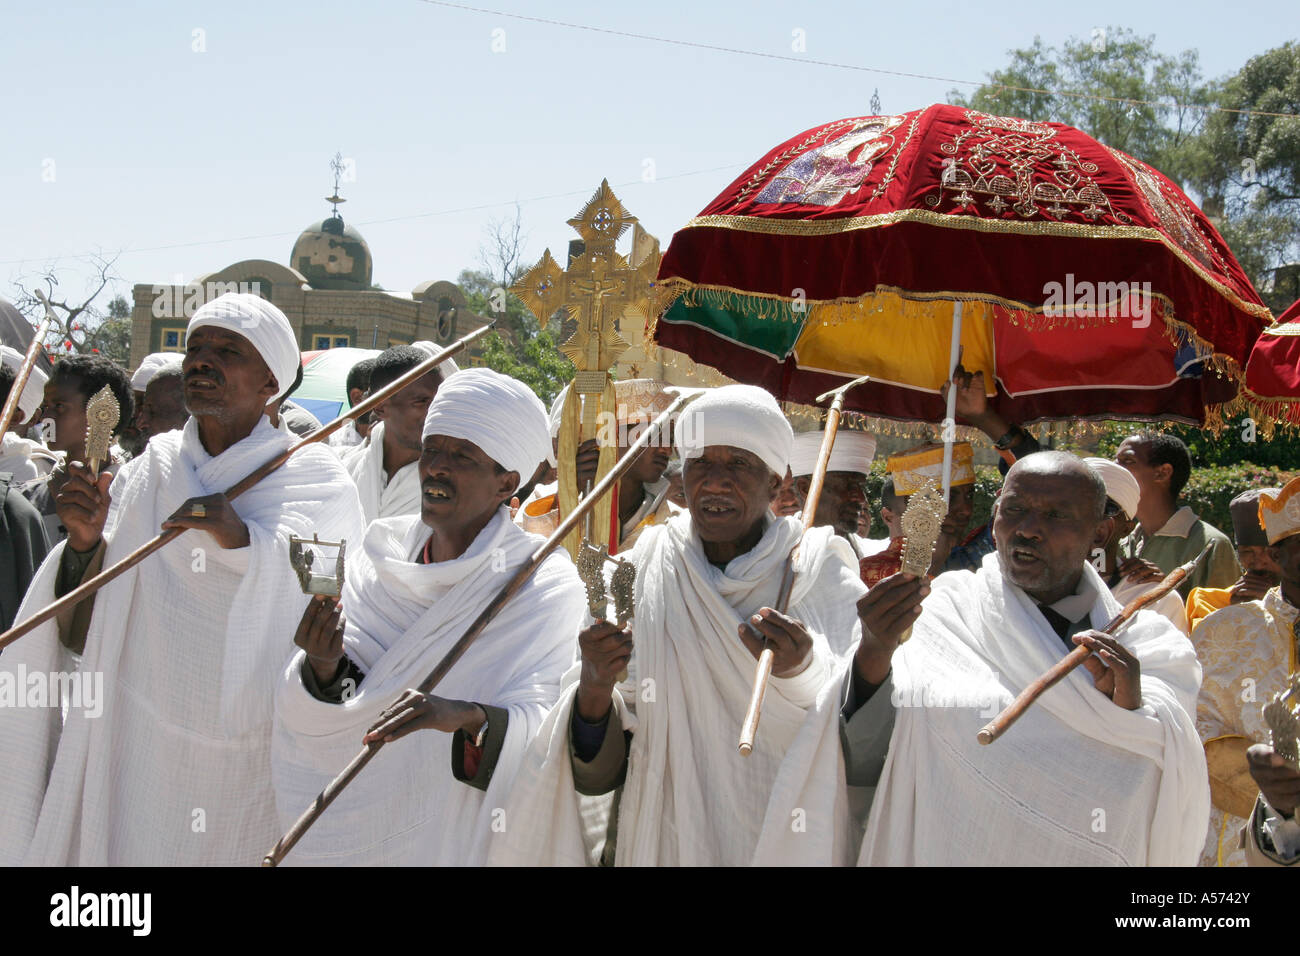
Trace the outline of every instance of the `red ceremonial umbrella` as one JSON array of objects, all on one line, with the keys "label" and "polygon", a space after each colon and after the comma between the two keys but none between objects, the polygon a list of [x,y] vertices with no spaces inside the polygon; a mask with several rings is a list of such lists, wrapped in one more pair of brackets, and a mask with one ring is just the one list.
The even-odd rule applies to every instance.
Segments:
[{"label": "red ceremonial umbrella", "polygon": [[1159,419],[1215,426],[1222,405],[1235,398],[1247,356],[1270,315],[1216,229],[1176,185],[1150,166],[1063,124],[998,117],[946,104],[903,114],[838,120],[800,134],[770,150],[673,237],[659,269],[655,340],[735,379],[762,386],[781,399],[805,404],[850,378],[869,373],[873,381],[848,393],[847,409],[902,420],[939,421],[946,412],[938,391],[953,367],[954,311],[966,369],[985,372],[992,408],[1017,422],[1088,418]]},{"label": "red ceremonial umbrella", "polygon": [[1246,366],[1245,383],[1237,409],[1248,413],[1265,427],[1265,434],[1270,435],[1274,425],[1279,423],[1289,427],[1300,426],[1300,300],[1297,300],[1278,317],[1276,323],[1263,331],[1253,347]]}]

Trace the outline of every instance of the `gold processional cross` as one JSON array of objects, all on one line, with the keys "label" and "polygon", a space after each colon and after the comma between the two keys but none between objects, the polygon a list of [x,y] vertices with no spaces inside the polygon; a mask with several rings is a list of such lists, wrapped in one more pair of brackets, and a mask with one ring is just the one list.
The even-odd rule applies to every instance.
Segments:
[{"label": "gold processional cross", "polygon": [[[557,449],[560,515],[566,515],[576,507],[582,490],[577,487],[575,463],[578,446],[587,439],[609,436],[611,429],[601,429],[602,415],[616,416],[616,402],[611,371],[630,346],[618,331],[621,321],[630,314],[649,319],[651,292],[661,258],[655,241],[648,254],[638,254],[635,264],[616,251],[617,240],[636,222],[604,181],[591,199],[569,223],[582,238],[582,250],[571,255],[567,269],[562,268],[547,249],[540,260],[511,289],[545,328],[558,312],[576,320],[576,331],[558,347],[575,365],[576,374],[564,403]],[[599,501],[593,510],[589,544],[617,551],[617,534],[611,532],[612,494]],[[617,441],[602,441],[595,482],[611,470],[618,454]],[[577,558],[584,538],[577,529],[564,542],[571,555]],[[646,246],[644,233],[636,231]]]}]

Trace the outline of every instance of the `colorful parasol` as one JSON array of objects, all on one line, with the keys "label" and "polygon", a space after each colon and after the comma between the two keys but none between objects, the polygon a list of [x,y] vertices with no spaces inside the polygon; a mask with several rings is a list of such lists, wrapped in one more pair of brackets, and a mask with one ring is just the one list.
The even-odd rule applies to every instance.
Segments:
[{"label": "colorful parasol", "polygon": [[352,367],[363,360],[380,355],[380,350],[341,347],[324,350],[302,352],[303,372],[303,381],[291,397],[292,401],[309,411],[322,422],[333,421],[347,406],[346,378]]},{"label": "colorful parasol", "polygon": [[1300,300],[1297,300],[1279,316],[1275,324],[1264,330],[1254,345],[1246,365],[1245,384],[1240,396],[1240,402],[1232,409],[1247,413],[1263,426],[1266,438],[1271,436],[1274,426],[1280,424],[1289,428],[1300,426]]},{"label": "colorful parasol", "polygon": [[846,409],[894,419],[938,422],[946,415],[939,391],[953,369],[955,310],[965,368],[985,372],[992,407],[1008,420],[1024,423],[1081,418],[1157,419],[1217,426],[1224,404],[1235,398],[1251,346],[1272,318],[1217,231],[1179,188],[1152,167],[1062,124],[998,117],[946,104],[899,115],[848,118],[810,130],[772,149],[673,237],[659,271],[654,339],[738,380],[763,386],[781,399],[805,404],[849,378],[868,373],[873,381],[848,393]]}]

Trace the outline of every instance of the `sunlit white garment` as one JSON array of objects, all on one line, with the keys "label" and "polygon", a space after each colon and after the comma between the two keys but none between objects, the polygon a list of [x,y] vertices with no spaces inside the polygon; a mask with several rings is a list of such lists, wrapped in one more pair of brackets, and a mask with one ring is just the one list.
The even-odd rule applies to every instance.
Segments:
[{"label": "sunlit white garment", "polygon": [[12,432],[6,432],[0,440],[0,472],[8,472],[14,475],[14,482],[18,484],[48,475],[58,461],[58,457],[39,442],[23,438]]},{"label": "sunlit white garment", "polygon": [[389,477],[384,470],[383,436],[385,425],[381,421],[372,428],[367,444],[357,446],[344,460],[344,464],[356,484],[366,524],[380,518],[415,515],[420,513],[420,482],[417,459],[403,466]]},{"label": "sunlit white garment", "polygon": [[[585,607],[585,593],[566,552],[552,554],[485,629],[433,692],[442,698],[477,702],[508,710],[507,733],[487,791],[475,789],[451,775],[452,734],[425,730],[382,749],[290,854],[286,862],[337,865],[481,865],[491,839],[501,832],[499,813],[521,755],[559,693],[561,676],[574,660],[578,627]],[[365,732],[404,690],[421,682],[542,540],[515,527],[503,506],[460,558],[423,565],[417,559],[431,532],[415,515],[372,522],[363,547],[350,567],[343,597],[346,653],[366,672],[354,696],[339,704],[317,700],[304,687],[300,673],[305,657],[298,653],[284,671],[277,696],[272,762],[281,826],[287,830],[320,790],[356,755]]]},{"label": "sunlit white garment", "polygon": [[[1090,673],[1080,666],[1046,693],[997,741],[985,747],[976,740],[979,729],[1016,694],[1063,657],[1068,650],[1031,599],[1002,575],[997,553],[986,556],[978,573],[959,571],[937,576],[908,642],[892,658],[896,718],[887,760],[874,798],[860,860],[867,865],[1191,865],[1196,862],[1210,806],[1206,764],[1192,718],[1201,672],[1190,642],[1160,615],[1143,610],[1119,639],[1140,659],[1143,706],[1134,712],[1119,707],[1094,687]],[[1092,595],[1091,626],[1102,627],[1121,609],[1091,565],[1084,565],[1080,593]]]},{"label": "sunlit white garment", "polygon": [[[756,661],[739,637],[739,624],[762,607],[774,605],[786,557],[798,538],[800,527],[793,519],[773,519],[754,548],[720,569],[709,563],[687,512],[645,530],[630,557],[638,569],[633,630],[636,648],[629,680],[638,693],[634,717],[616,690],[609,732],[618,732],[619,722],[634,732],[619,818],[616,862],[621,865],[841,864],[851,861],[856,838],[849,812],[838,729],[839,683],[844,671],[826,641],[831,632],[851,646],[860,632],[854,602],[865,591],[844,551],[830,545],[830,528],[813,529],[806,541],[789,611],[813,632],[813,659],[802,674],[770,681],[753,754],[741,757],[736,739],[748,705]],[[489,863],[588,863],[582,834],[591,828],[574,789],[569,744],[576,683],[560,698],[526,756],[506,807],[511,829],[493,848]]]},{"label": "sunlit white garment", "polygon": [[[190,530],[97,592],[80,672],[103,675],[102,715],[73,706],[62,726],[58,706],[0,709],[0,861],[41,865],[256,865],[279,834],[269,771],[273,693],[306,602],[288,558],[288,535],[359,540],[363,526],[354,486],[332,453],[311,445],[231,503],[250,532],[247,548],[222,550],[208,533]],[[183,430],[154,435],[143,454],[122,468],[111,487],[112,504],[105,530],[107,567],[155,536],[163,522],[188,498],[224,491],[291,445],[293,435],[263,417],[250,435],[214,458],[203,449],[193,417]],[[76,666],[50,622],[21,639],[0,655],[0,671],[65,671]],[[49,552],[18,615],[21,621],[52,602],[63,544]]]}]

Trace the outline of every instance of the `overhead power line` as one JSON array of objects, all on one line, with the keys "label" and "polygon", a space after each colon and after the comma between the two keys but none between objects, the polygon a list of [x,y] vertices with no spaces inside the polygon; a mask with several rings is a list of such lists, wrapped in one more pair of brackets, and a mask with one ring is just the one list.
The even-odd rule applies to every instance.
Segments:
[{"label": "overhead power line", "polygon": [[1164,102],[1062,90],[1055,90],[892,70],[876,67],[745,49],[641,33],[490,9],[444,0],[417,0],[425,4],[552,26],[650,42],[758,58],[892,76],[976,87],[987,86],[997,89],[1101,101],[1133,106],[1150,106],[1177,110],[1182,109],[1265,117],[1294,117],[1298,114],[1229,108],[1211,104]]}]

